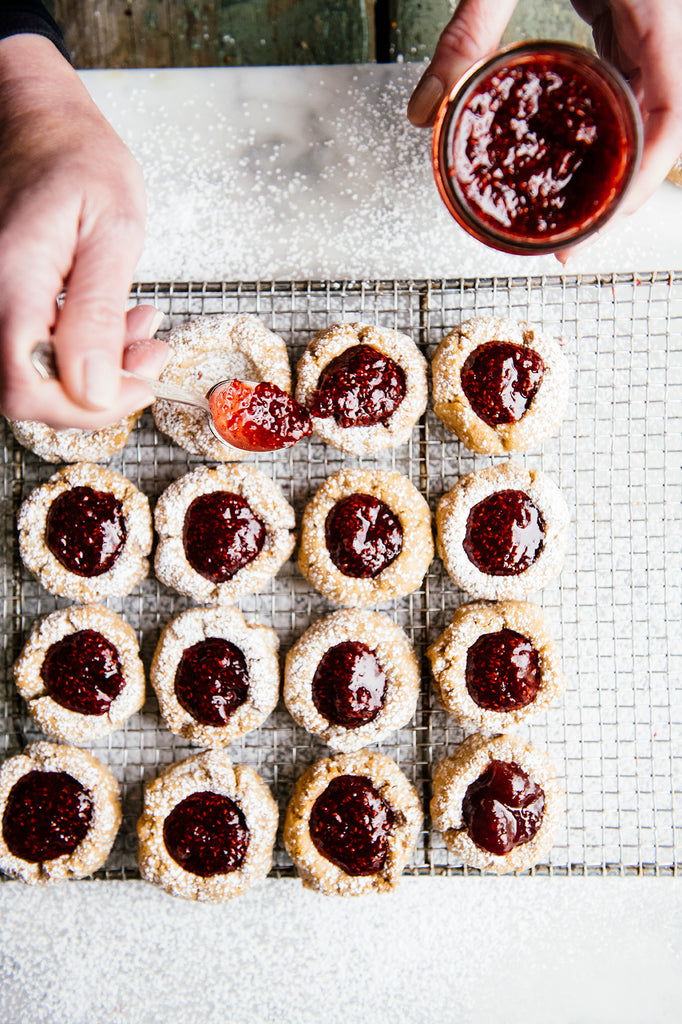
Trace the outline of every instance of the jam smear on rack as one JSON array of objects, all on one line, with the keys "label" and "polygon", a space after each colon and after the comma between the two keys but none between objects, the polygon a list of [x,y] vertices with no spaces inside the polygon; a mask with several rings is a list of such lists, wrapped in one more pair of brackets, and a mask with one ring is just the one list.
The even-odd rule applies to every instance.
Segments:
[{"label": "jam smear on rack", "polygon": [[515,576],[529,568],[541,553],[545,538],[545,525],[541,513],[525,492],[510,489],[494,492],[472,507],[467,520],[465,536],[463,543],[464,549],[471,562],[483,573],[494,576]]},{"label": "jam smear on rack", "polygon": [[476,415],[491,427],[516,422],[523,417],[541,385],[545,369],[542,359],[534,350],[506,342],[492,341],[477,347],[465,361],[460,374],[462,388]]},{"label": "jam smear on rack", "polygon": [[316,417],[333,417],[340,427],[345,428],[374,425],[388,420],[404,399],[406,391],[405,373],[401,366],[388,356],[365,343],[350,347],[330,361],[321,373],[310,409],[311,414]]},{"label": "jam smear on rack", "polygon": [[468,649],[466,665],[466,687],[471,697],[478,706],[490,711],[510,711],[526,707],[535,700],[541,685],[541,676],[538,651],[524,635],[506,628],[494,633],[482,634]]},{"label": "jam smear on rack", "polygon": [[206,726],[223,727],[228,723],[234,711],[246,701],[249,688],[249,672],[243,652],[234,644],[220,637],[209,637],[184,650],[176,671],[175,680],[175,694],[180,705],[199,723]]},{"label": "jam smear on rack", "polygon": [[172,859],[188,872],[204,877],[230,873],[240,868],[248,849],[250,833],[243,813],[234,801],[225,795],[209,791],[197,791],[177,803],[165,819],[163,830],[164,844]]},{"label": "jam smear on rack", "polygon": [[513,848],[527,843],[533,839],[541,825],[544,813],[545,799],[544,791],[517,763],[492,760],[483,774],[468,787],[462,805],[463,820],[472,841],[483,850],[499,856],[509,853]]},{"label": "jam smear on rack", "polygon": [[321,658],[314,675],[312,685],[312,699],[317,710],[331,723],[352,730],[372,721],[378,716],[384,705],[386,686],[386,676],[374,652],[361,641],[346,640],[329,648]]},{"label": "jam smear on rack", "polygon": [[97,630],[88,629],[74,632],[53,643],[47,650],[40,671],[47,692],[57,704],[71,711],[86,715],[99,716],[108,713],[112,702],[122,691],[125,685],[118,649]]},{"label": "jam smear on rack", "polygon": [[13,855],[31,863],[37,863],[72,854],[88,833],[93,815],[93,801],[87,790],[67,772],[32,770],[18,779],[9,793],[2,821],[2,831],[5,844]]},{"label": "jam smear on rack", "polygon": [[372,495],[356,492],[338,501],[328,513],[325,524],[326,545],[332,561],[343,575],[360,579],[375,578],[399,556],[403,543],[403,531],[399,520],[385,503]]},{"label": "jam smear on rack", "polygon": [[266,534],[265,525],[242,496],[224,491],[214,491],[199,496],[192,501],[186,512],[183,531],[183,546],[188,563],[201,575],[213,582],[220,583],[231,579],[243,568],[257,557],[264,545]]},{"label": "jam smear on rack", "polygon": [[230,444],[243,450],[254,452],[266,452],[288,448],[312,433],[312,421],[308,411],[278,386],[269,382],[254,384],[238,380],[229,380],[211,389],[208,398],[215,428],[222,438]]},{"label": "jam smear on rack", "polygon": [[112,493],[97,491],[87,486],[78,486],[61,492],[52,502],[47,516],[45,540],[48,548],[62,565],[69,571],[81,577],[96,577],[110,570],[121,553],[127,536],[126,526],[121,502]]},{"label": "jam smear on rack", "polygon": [[363,776],[341,775],[332,779],[325,790],[316,800],[311,811],[309,827],[312,841],[319,853],[350,876],[362,876],[376,874],[384,865],[388,852],[388,841],[394,822],[394,811],[378,792],[369,778]]}]

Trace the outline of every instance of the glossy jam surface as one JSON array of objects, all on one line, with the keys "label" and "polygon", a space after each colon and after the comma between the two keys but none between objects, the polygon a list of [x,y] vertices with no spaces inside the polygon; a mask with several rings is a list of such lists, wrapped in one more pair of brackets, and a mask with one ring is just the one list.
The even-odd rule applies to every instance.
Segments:
[{"label": "glossy jam surface", "polygon": [[215,428],[224,440],[238,448],[254,452],[264,452],[288,448],[312,433],[312,423],[309,413],[283,390],[276,385],[268,382],[262,382],[255,385],[237,380],[232,380],[211,390],[208,397]]},{"label": "glossy jam surface", "polygon": [[333,417],[342,428],[373,425],[387,421],[404,399],[406,388],[405,373],[401,366],[388,356],[365,344],[360,344],[349,348],[330,361],[321,374],[310,410],[312,415],[318,417]]},{"label": "glossy jam surface", "polygon": [[183,532],[183,541],[185,556],[190,565],[202,576],[216,583],[232,579],[238,571],[255,559],[264,545],[266,534],[265,525],[253,511],[247,501],[239,495],[224,491],[215,491],[196,497],[186,511]]},{"label": "glossy jam surface", "polygon": [[376,790],[370,779],[362,776],[342,775],[334,778],[314,803],[310,817],[310,833],[313,843],[320,854],[348,874],[354,876],[375,874],[383,868],[388,852],[388,841],[394,821],[393,810]]},{"label": "glossy jam surface", "polygon": [[620,192],[627,174],[631,146],[618,115],[614,115],[612,93],[593,70],[590,74],[576,61],[554,54],[523,55],[493,69],[472,87],[459,112],[449,140],[448,169],[456,192],[477,219],[503,234],[525,240],[544,240],[576,230],[595,220]]},{"label": "glossy jam surface", "polygon": [[3,838],[12,855],[32,863],[36,863],[72,854],[88,833],[93,814],[93,803],[89,794],[80,783],[68,773],[34,770],[19,778],[9,793],[2,821]]},{"label": "glossy jam surface", "polygon": [[483,774],[468,787],[462,805],[463,820],[472,841],[483,850],[496,855],[505,855],[517,846],[527,843],[533,839],[541,825],[545,806],[545,795],[540,786],[516,763],[493,760]]},{"label": "glossy jam surface", "polygon": [[64,491],[53,500],[47,516],[45,540],[48,548],[62,565],[71,572],[81,577],[96,577],[110,570],[122,551],[127,535],[121,502],[111,493],[98,491],[86,486],[79,486]]},{"label": "glossy jam surface", "polygon": [[540,688],[541,676],[538,651],[527,638],[515,631],[505,628],[497,632],[481,635],[469,649],[466,664],[466,684],[468,692],[477,705],[487,710],[498,711],[510,711],[526,707],[534,701]]},{"label": "glossy jam surface", "polygon": [[538,509],[525,492],[516,490],[501,490],[488,496],[474,506],[469,513],[463,545],[466,553],[472,563],[483,573],[494,576],[511,576],[520,574],[532,565],[542,550],[545,537],[544,521]]},{"label": "glossy jam surface", "polygon": [[50,697],[66,709],[80,714],[100,716],[108,712],[112,701],[121,693],[125,685],[117,648],[101,634],[94,630],[81,630],[64,637],[50,646],[45,655],[40,671],[40,676]]},{"label": "glossy jam surface", "polygon": [[373,496],[361,493],[354,493],[336,503],[327,515],[325,526],[326,545],[332,561],[342,574],[355,578],[375,578],[399,556],[403,543],[403,531],[399,520],[384,502]]},{"label": "glossy jam surface", "polygon": [[240,868],[248,849],[250,834],[242,811],[228,796],[208,791],[197,791],[176,804],[165,820],[163,830],[164,843],[169,854],[183,869],[198,876],[205,877],[230,873]]},{"label": "glossy jam surface", "polygon": [[544,373],[544,364],[537,352],[511,343],[492,341],[477,347],[466,360],[461,371],[462,388],[475,413],[491,427],[516,422],[522,418],[539,389]]},{"label": "glossy jam surface", "polygon": [[249,674],[244,654],[238,647],[222,638],[210,637],[185,649],[178,665],[175,678],[175,693],[179,703],[198,723],[209,726],[222,727],[228,723],[233,712],[246,701],[249,687]]},{"label": "glossy jam surface", "polygon": [[313,678],[312,689],[313,702],[318,711],[333,724],[352,729],[373,721],[383,708],[386,688],[386,676],[375,654],[364,643],[348,640],[335,645],[327,650],[319,662]]}]

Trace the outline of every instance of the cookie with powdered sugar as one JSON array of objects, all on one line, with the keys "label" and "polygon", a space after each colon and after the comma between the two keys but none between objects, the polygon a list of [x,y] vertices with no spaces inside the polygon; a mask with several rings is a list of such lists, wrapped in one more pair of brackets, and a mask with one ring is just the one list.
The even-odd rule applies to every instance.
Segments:
[{"label": "cookie with powdered sugar", "polygon": [[471,596],[491,600],[523,598],[548,584],[559,574],[563,563],[569,523],[569,510],[557,486],[542,473],[514,462],[506,462],[469,473],[460,479],[440,500],[436,514],[438,551],[453,582]]},{"label": "cookie with powdered sugar", "polygon": [[302,523],[299,562],[300,571],[321,594],[342,606],[364,607],[407,595],[419,588],[432,560],[434,551],[429,507],[420,493],[406,477],[396,471],[345,469],[334,473],[323,483],[305,509]]},{"label": "cookie with powdered sugar", "polygon": [[347,453],[368,454],[405,443],[427,406],[427,362],[409,336],[392,329],[357,323],[335,323],[315,335],[297,365],[296,400],[311,412],[314,434],[333,447]]},{"label": "cookie with powdered sugar", "polygon": [[141,410],[125,417],[113,424],[98,429],[86,430],[73,428],[57,430],[41,422],[8,420],[9,426],[19,443],[46,461],[53,463],[99,462],[106,461],[114,454],[124,447],[137,420],[141,414]]},{"label": "cookie with powdered sugar", "polygon": [[414,715],[419,692],[420,674],[415,652],[403,630],[386,615],[365,610],[346,609],[332,614],[313,623],[286,654],[283,693],[285,703],[294,720],[309,732],[317,735],[335,750],[350,752],[378,742],[388,734],[405,725]]},{"label": "cookie with powdered sugar", "polygon": [[568,364],[559,342],[542,334],[528,323],[501,318],[474,318],[461,324],[446,335],[438,346],[432,361],[434,411],[447,427],[473,452],[488,454],[502,454],[509,451],[524,451],[557,434],[565,411],[568,394]]},{"label": "cookie with powdered sugar", "polygon": [[63,742],[81,745],[108,735],[121,728],[130,716],[142,708],[145,697],[145,678],[135,631],[118,614],[103,606],[81,605],[56,611],[35,623],[14,668],[14,678],[19,694],[27,702],[28,712],[45,734]]},{"label": "cookie with powdered sugar", "polygon": [[[280,337],[268,329],[257,316],[246,314],[215,314],[195,317],[171,330],[165,339],[172,353],[159,378],[161,382],[183,388],[204,397],[213,385],[223,380],[236,379],[258,382],[268,381],[291,393],[291,373],[286,345]],[[220,444],[210,429],[204,413],[189,406],[157,399],[151,407],[157,427],[186,451],[220,462],[241,460],[247,452]]]},{"label": "cookie with powdered sugar", "polygon": [[309,767],[299,779],[287,809],[284,830],[284,844],[295,865],[304,886],[327,895],[357,896],[394,889],[406,864],[412,855],[422,824],[423,814],[417,791],[390,757],[376,752],[360,751],[321,760]]}]

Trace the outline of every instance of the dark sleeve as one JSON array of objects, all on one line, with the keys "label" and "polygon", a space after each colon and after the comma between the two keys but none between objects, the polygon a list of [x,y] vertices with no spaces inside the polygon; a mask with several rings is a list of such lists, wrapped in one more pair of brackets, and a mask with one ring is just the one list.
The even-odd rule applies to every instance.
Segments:
[{"label": "dark sleeve", "polygon": [[0,0],[0,39],[13,35],[23,33],[39,34],[51,40],[67,60],[70,59],[63,37],[56,23],[39,0]]}]

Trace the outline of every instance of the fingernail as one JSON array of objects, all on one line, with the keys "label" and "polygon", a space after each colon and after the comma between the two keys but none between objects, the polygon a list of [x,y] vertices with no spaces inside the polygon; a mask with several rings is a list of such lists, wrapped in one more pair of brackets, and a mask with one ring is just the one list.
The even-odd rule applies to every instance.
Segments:
[{"label": "fingernail", "polygon": [[426,74],[419,82],[409,101],[407,110],[408,118],[415,124],[419,125],[426,124],[435,113],[443,98],[445,90],[441,81],[435,74]]},{"label": "fingernail", "polygon": [[161,311],[157,310],[153,319],[150,325],[150,329],[149,332],[151,338],[159,329],[165,318],[165,314]]},{"label": "fingernail", "polygon": [[83,400],[87,405],[97,408],[107,408],[112,405],[118,395],[120,378],[120,365],[114,363],[109,352],[90,352],[83,361]]}]

